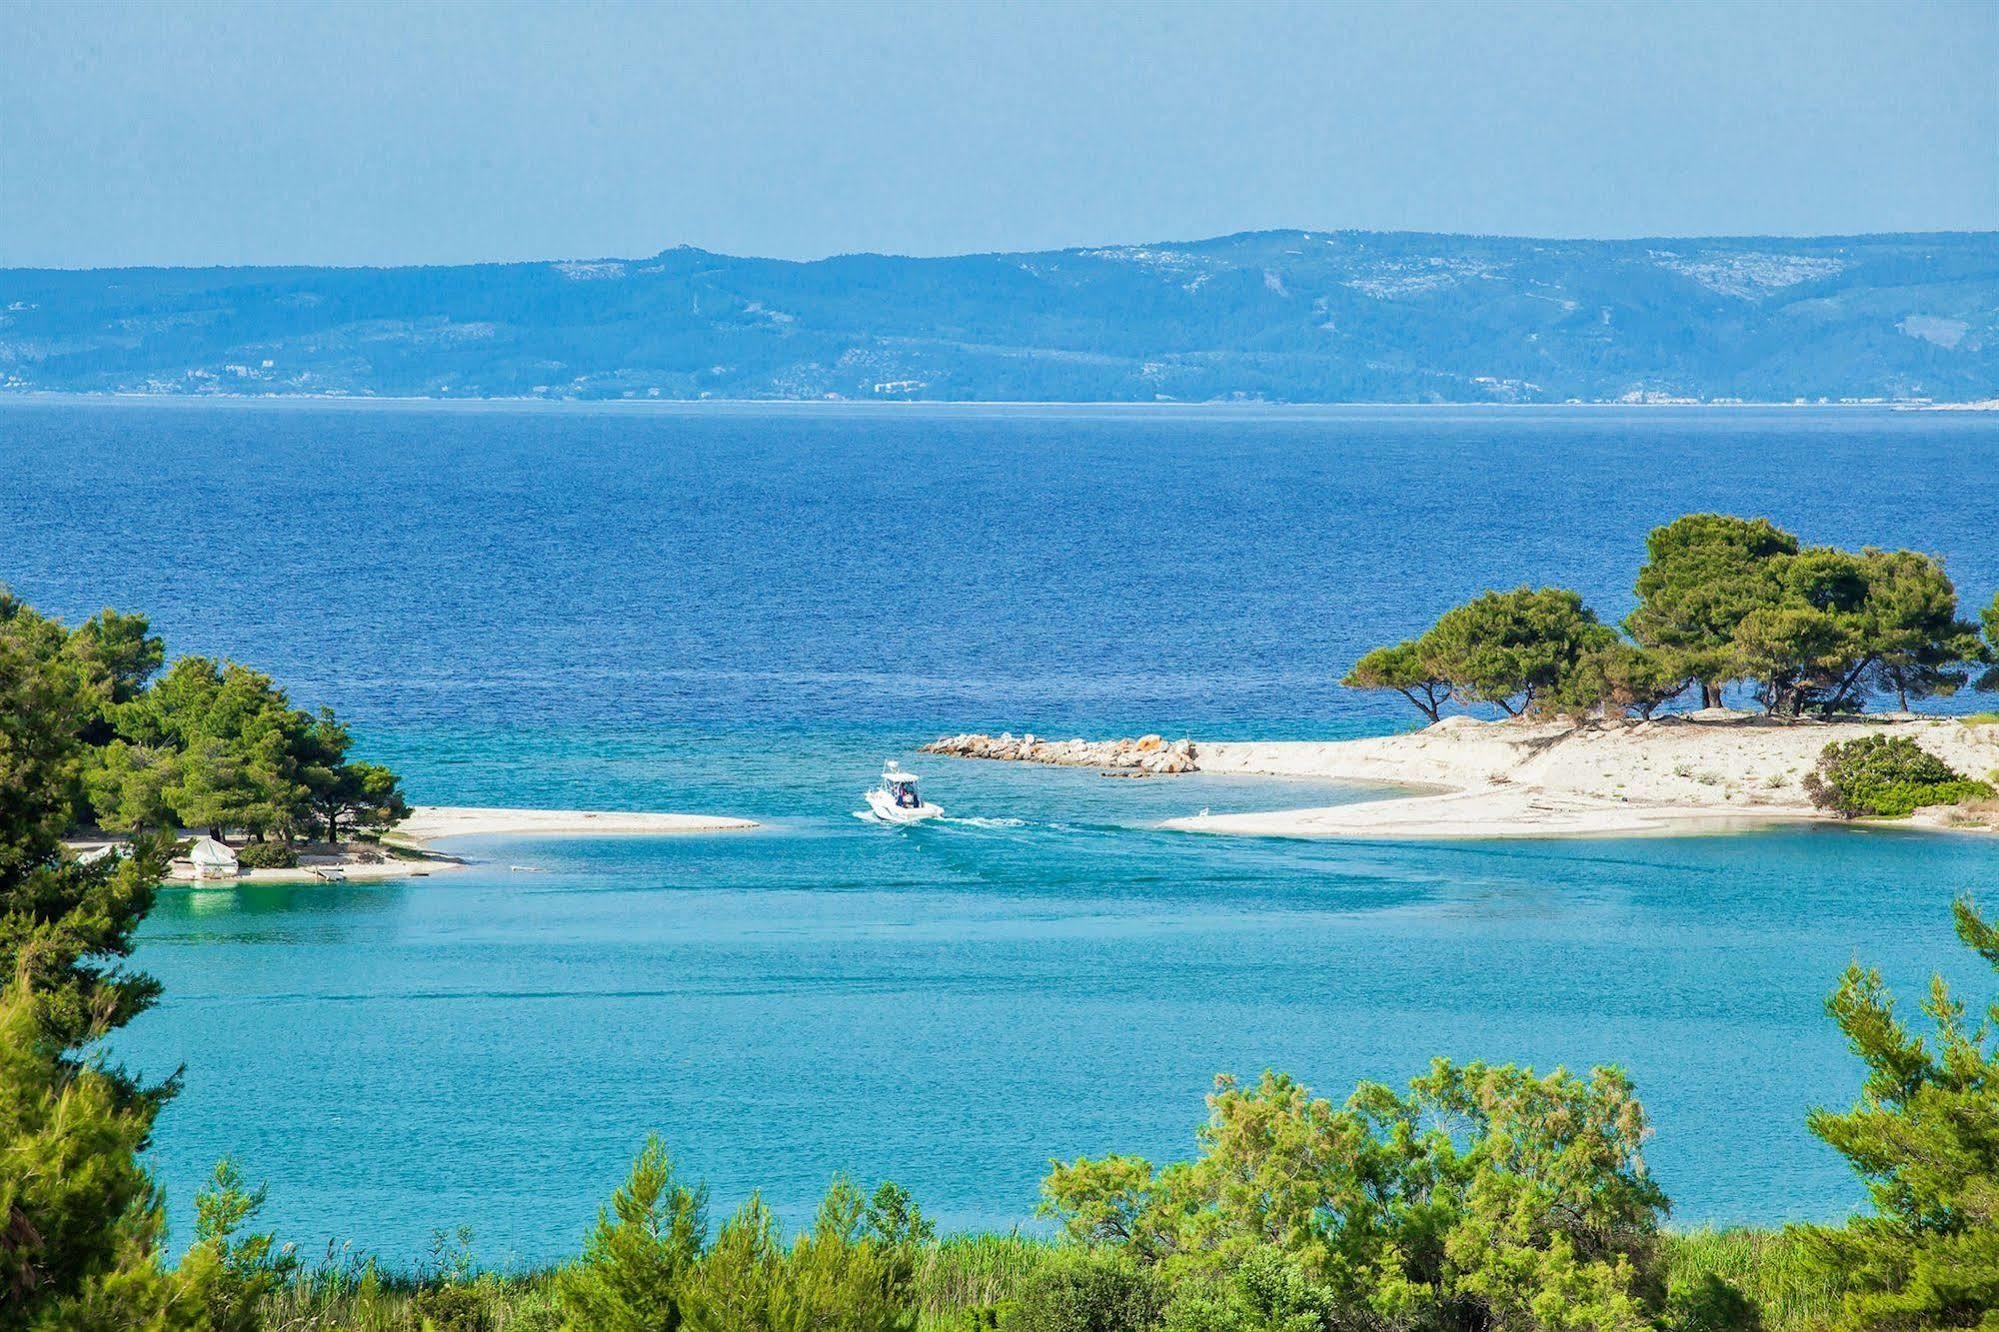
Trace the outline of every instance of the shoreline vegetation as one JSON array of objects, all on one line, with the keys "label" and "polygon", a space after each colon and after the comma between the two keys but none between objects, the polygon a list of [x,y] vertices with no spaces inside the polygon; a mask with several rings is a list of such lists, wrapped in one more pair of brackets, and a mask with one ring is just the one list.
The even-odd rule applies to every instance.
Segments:
[{"label": "shoreline vegetation", "polygon": [[35,611],[0,586],[0,627],[53,674],[52,716],[76,742],[62,772],[65,801],[58,830],[67,853],[86,862],[142,855],[152,840],[166,839],[168,879],[204,883],[396,880],[462,867],[466,860],[432,847],[433,842],[467,837],[653,835],[740,830],[757,826],[750,820],[695,814],[409,805],[396,772],[350,756],[353,735],[329,708],[314,714],[297,707],[271,677],[239,663],[189,655],[167,665],[165,647],[144,616],[107,609],[74,629]]},{"label": "shoreline vegetation", "polygon": [[[701,834],[751,830],[760,826],[752,820],[720,816],[661,812],[418,805],[389,831],[336,844],[301,842],[292,848],[298,864],[279,867],[242,867],[232,875],[200,875],[183,861],[173,862],[171,882],[213,885],[339,881],[374,882],[423,877],[473,866],[473,859],[439,845],[466,838],[573,838]],[[127,839],[81,829],[65,839],[72,852],[86,855],[105,847],[121,848]],[[200,834],[183,828],[178,838],[191,841]]]},{"label": "shoreline vegetation", "polygon": [[[1343,679],[1348,688],[1397,694],[1430,724],[1415,734],[1326,743],[1168,743],[1160,736],[1097,743],[969,734],[932,741],[928,753],[1100,767],[1149,775],[1228,772],[1436,789],[1433,793],[1305,810],[1183,817],[1163,825],[1176,830],[1290,837],[1475,838],[1698,834],[1806,820],[1907,819],[1936,829],[1999,829],[1999,716],[1918,716],[1910,703],[1966,690],[1999,691],[1999,595],[1975,621],[1961,616],[1957,590],[1938,559],[1916,551],[1808,546],[1768,521],[1702,512],[1652,530],[1635,584],[1635,608],[1619,627],[1603,623],[1574,590],[1552,587],[1491,591],[1446,612],[1419,636],[1365,653]],[[1760,703],[1761,714],[1725,707],[1730,694]],[[1896,712],[1862,716],[1868,702],[1893,699]],[[1487,721],[1449,708],[1496,710],[1505,720]]]}]

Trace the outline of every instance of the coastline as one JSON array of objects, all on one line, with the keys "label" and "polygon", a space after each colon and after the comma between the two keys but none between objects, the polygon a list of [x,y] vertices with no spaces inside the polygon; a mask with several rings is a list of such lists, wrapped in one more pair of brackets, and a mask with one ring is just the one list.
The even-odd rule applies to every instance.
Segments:
[{"label": "coastline", "polygon": [[431,842],[464,837],[505,836],[637,836],[750,830],[758,826],[754,821],[731,817],[680,813],[451,806],[416,806],[390,836],[405,844],[427,849]]},{"label": "coastline", "polygon": [[[422,877],[471,867],[479,861],[438,849],[437,843],[470,837],[542,837],[659,836],[746,831],[760,826],[751,820],[722,816],[658,812],[451,806],[415,806],[409,817],[376,842],[354,840],[334,848],[310,843],[300,850],[297,867],[242,869],[232,877],[196,877],[178,861],[165,883],[178,886],[216,888],[255,884],[292,884],[326,882],[383,882]],[[117,839],[93,838],[72,841],[73,850],[117,844]]]},{"label": "coastline", "polygon": [[[1135,741],[1092,742],[958,736],[925,747],[931,752],[956,756],[1109,768],[1154,775],[1190,772],[1304,779],[1421,791],[1337,805],[1231,814],[1196,813],[1158,824],[1169,830],[1247,836],[1400,840],[1464,840],[1714,834],[1794,824],[1842,822],[1811,804],[1800,785],[1826,744],[1881,733],[1907,735],[1960,770],[1980,777],[1999,768],[1999,727],[1910,715],[1790,721],[1718,710],[1643,721],[1588,723],[1450,718],[1415,733],[1332,742],[1166,742],[1154,735]],[[1984,825],[1951,823],[1948,811],[1936,809],[1906,820],[1856,821],[1857,826],[1972,831]]]},{"label": "coastline", "polygon": [[0,406],[11,402],[79,405],[210,405],[387,408],[509,411],[513,410],[606,409],[631,412],[700,410],[806,412],[965,410],[1198,412],[1445,411],[1688,410],[1759,410],[1873,412],[1999,412],[1999,399],[1934,402],[1914,399],[1883,399],[1878,401],[1714,400],[1625,401],[1617,398],[1568,401],[1233,400],[1224,399],[1150,400],[807,398],[601,398],[538,396],[437,397],[348,393],[188,393],[0,388]]}]

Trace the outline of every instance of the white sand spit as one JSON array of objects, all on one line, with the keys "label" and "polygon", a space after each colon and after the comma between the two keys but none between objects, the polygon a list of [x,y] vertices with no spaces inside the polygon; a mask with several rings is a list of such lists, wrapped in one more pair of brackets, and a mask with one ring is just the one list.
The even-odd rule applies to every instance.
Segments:
[{"label": "white sand spit", "polygon": [[647,812],[417,806],[395,832],[400,840],[419,843],[454,837],[511,835],[588,836],[597,835],[649,835],[746,830],[757,826],[752,820],[712,815]]},{"label": "white sand spit", "polygon": [[[1776,719],[1718,710],[1645,722],[1485,721],[1455,716],[1416,733],[1341,742],[1192,742],[1192,769],[1203,773],[1261,775],[1439,791],[1310,809],[1175,818],[1162,825],[1171,829],[1247,835],[1350,838],[1498,838],[1699,834],[1832,817],[1812,807],[1801,783],[1827,744],[1873,734],[1905,735],[1968,776],[1990,779],[1999,769],[1999,725],[1967,725],[1954,719],[1899,714],[1828,721]],[[998,744],[982,736],[939,741],[939,752],[1123,767],[1133,741]],[[1933,815],[1916,822],[1941,827],[1947,820]]]}]

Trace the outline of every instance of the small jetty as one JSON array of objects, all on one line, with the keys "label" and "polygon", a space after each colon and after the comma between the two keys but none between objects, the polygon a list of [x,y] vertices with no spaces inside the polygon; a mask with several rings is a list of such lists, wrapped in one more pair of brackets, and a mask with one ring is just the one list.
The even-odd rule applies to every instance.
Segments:
[{"label": "small jetty", "polygon": [[1133,739],[1087,741],[1082,739],[1046,740],[1029,733],[1017,738],[1008,732],[998,736],[970,733],[938,739],[922,747],[921,752],[956,757],[1106,769],[1136,775],[1177,775],[1198,771],[1195,745],[1186,737],[1169,742],[1157,733]]}]

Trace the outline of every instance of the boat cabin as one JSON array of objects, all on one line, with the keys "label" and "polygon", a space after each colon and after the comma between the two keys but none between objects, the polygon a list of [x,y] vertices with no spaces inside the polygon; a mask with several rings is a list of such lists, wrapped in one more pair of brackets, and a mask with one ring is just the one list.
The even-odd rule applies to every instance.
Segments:
[{"label": "boat cabin", "polygon": [[898,808],[915,809],[923,805],[918,789],[918,780],[916,776],[901,770],[892,762],[883,773],[882,786]]}]

